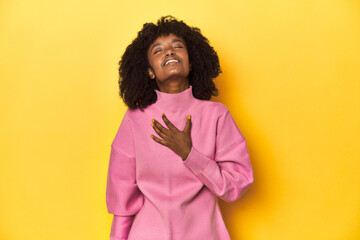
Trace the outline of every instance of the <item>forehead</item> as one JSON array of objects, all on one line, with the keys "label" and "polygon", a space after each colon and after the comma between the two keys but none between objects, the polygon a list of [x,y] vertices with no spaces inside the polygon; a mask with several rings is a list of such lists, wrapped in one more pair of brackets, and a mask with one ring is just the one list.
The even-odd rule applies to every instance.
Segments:
[{"label": "forehead", "polygon": [[149,49],[150,49],[156,45],[161,45],[162,43],[169,42],[174,42],[179,41],[185,44],[185,42],[183,38],[171,33],[170,34],[166,36],[164,35],[159,36],[152,44],[151,43]]}]

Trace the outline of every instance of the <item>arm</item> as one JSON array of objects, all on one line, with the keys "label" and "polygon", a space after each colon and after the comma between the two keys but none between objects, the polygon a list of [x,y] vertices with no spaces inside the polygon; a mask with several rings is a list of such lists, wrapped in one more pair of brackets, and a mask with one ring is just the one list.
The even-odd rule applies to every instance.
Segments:
[{"label": "arm", "polygon": [[110,237],[111,240],[126,240],[128,236],[135,214],[140,210],[143,204],[143,196],[137,186],[136,179],[135,162],[132,130],[130,121],[126,112],[121,124],[113,142],[111,146],[111,151],[107,179],[106,198],[107,208],[109,213],[114,214],[111,230]]},{"label": "arm", "polygon": [[110,240],[127,240],[128,238],[129,231],[131,227],[134,216],[131,216],[127,217],[114,215],[111,227]]},{"label": "arm", "polygon": [[239,198],[253,181],[253,174],[245,139],[244,138],[237,127],[229,112],[228,111],[219,117],[217,126],[216,147],[215,159],[212,159],[206,156],[193,146],[184,163],[209,190],[219,197],[226,201],[233,201]]}]

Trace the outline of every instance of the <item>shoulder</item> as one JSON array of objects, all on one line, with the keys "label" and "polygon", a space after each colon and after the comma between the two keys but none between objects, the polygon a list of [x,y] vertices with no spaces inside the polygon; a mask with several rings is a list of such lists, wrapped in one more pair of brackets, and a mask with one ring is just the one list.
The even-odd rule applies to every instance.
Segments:
[{"label": "shoulder", "polygon": [[197,99],[199,107],[203,110],[206,111],[210,111],[215,114],[215,115],[220,116],[229,112],[228,108],[222,103],[221,102],[217,102],[206,100],[201,100]]},{"label": "shoulder", "polygon": [[127,109],[124,115],[124,121],[125,119],[130,121],[130,122],[137,118],[143,114],[145,113],[139,109]]}]

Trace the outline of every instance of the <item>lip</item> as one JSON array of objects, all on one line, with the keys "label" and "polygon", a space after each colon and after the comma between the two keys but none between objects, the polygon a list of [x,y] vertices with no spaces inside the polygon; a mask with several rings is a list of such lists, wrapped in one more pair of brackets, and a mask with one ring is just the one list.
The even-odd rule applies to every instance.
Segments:
[{"label": "lip", "polygon": [[180,62],[181,61],[177,58],[173,57],[169,58],[166,58],[164,62],[163,61],[163,66],[165,66],[166,62],[168,62],[170,60],[174,60],[178,61],[179,64]]}]

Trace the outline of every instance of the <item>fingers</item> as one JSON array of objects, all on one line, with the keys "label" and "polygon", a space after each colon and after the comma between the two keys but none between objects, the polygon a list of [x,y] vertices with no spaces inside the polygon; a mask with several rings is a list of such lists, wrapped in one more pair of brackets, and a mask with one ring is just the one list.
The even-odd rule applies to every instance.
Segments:
[{"label": "fingers", "polygon": [[163,145],[166,146],[165,141],[165,140],[160,139],[153,135],[151,135],[151,138],[158,143]]},{"label": "fingers", "polygon": [[162,116],[163,120],[167,127],[171,130],[178,130],[167,118],[163,112]]},{"label": "fingers", "polygon": [[151,124],[156,133],[162,138],[165,139],[166,137],[166,133],[164,132],[168,129],[165,129],[165,128],[161,126],[161,124],[154,120],[153,119],[153,123]]},{"label": "fingers", "polygon": [[188,115],[186,122],[186,124],[183,131],[184,132],[189,135],[190,135],[191,125],[192,125],[191,120],[191,115]]},{"label": "fingers", "polygon": [[161,132],[163,133],[161,134],[166,134],[168,130],[169,129],[167,129],[160,124],[159,122],[154,119],[151,121],[153,122],[152,125],[155,131],[156,131],[156,129],[160,131]]}]

